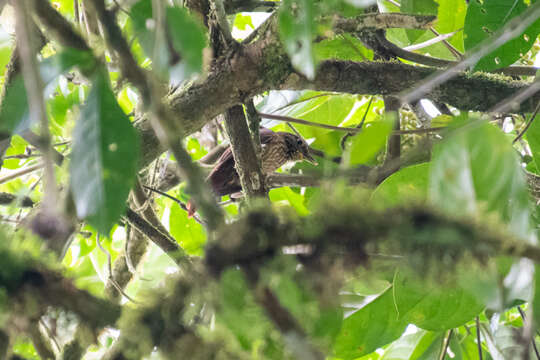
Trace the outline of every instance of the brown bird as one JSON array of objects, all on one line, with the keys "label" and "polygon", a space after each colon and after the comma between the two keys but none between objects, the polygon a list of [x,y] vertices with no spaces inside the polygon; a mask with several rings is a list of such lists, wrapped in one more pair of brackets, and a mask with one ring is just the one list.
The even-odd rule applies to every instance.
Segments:
[{"label": "brown bird", "polygon": [[[308,144],[300,136],[285,132],[275,132],[266,128],[260,128],[260,139],[262,150],[261,158],[262,162],[262,170],[265,175],[273,172],[288,162],[295,162],[305,160],[317,165],[316,161],[310,154]],[[217,197],[237,193],[242,190],[239,177],[235,168],[235,161],[230,147],[228,147],[221,156],[212,170],[206,180],[210,185]],[[196,210],[193,202],[189,201],[187,205],[188,212],[188,216],[192,216]]]},{"label": "brown bird", "polygon": [[[275,132],[269,129],[260,127],[260,139],[262,150],[262,170],[264,174],[270,174],[282,166],[289,162],[295,162],[305,160],[317,165],[316,160],[311,156],[308,145],[303,138],[297,135],[285,132]],[[206,179],[216,196],[220,196],[235,194],[242,190],[239,177],[235,167],[235,162],[230,145],[220,157]],[[188,217],[192,217],[196,210],[195,204],[190,200],[187,204],[186,209],[188,213]],[[180,201],[165,193],[151,187],[145,186],[143,187],[170,198],[175,201]]]}]

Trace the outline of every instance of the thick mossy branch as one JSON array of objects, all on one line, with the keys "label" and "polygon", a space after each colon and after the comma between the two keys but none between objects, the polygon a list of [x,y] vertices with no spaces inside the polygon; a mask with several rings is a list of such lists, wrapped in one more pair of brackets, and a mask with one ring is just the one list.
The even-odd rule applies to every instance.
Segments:
[{"label": "thick mossy branch", "polygon": [[94,329],[100,329],[106,326],[114,324],[120,315],[120,307],[102,299],[97,298],[85,291],[77,288],[71,281],[55,271],[49,269],[44,265],[21,253],[16,253],[3,245],[0,249],[0,258],[4,259],[0,272],[0,288],[7,296],[8,306],[13,307],[15,312],[27,317],[38,318],[51,306],[61,308],[74,313],[89,326]]},{"label": "thick mossy branch", "polygon": [[304,250],[300,256],[300,260],[305,263],[315,263],[322,258],[328,258],[355,266],[366,263],[371,253],[383,250],[402,255],[414,268],[421,268],[432,263],[442,264],[452,267],[461,259],[471,256],[481,262],[495,256],[505,256],[525,257],[540,262],[540,248],[517,239],[504,231],[473,222],[469,219],[453,217],[424,206],[402,207],[385,210],[378,210],[366,205],[364,201],[343,198],[339,201],[335,200],[322,203],[319,209],[310,216],[301,219],[281,218],[267,206],[254,209],[236,222],[221,230],[219,244],[208,248],[206,258],[207,264],[213,273],[219,273],[224,269],[233,265],[255,266],[280,253],[283,246],[301,246]]}]

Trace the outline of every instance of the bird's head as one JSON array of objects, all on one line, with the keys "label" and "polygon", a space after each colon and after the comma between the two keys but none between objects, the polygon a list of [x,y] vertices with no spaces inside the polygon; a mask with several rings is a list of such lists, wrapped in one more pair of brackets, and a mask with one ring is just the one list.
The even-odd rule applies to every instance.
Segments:
[{"label": "bird's head", "polygon": [[287,147],[287,155],[290,161],[300,161],[305,160],[317,166],[317,161],[313,158],[309,151],[309,147],[305,140],[298,135],[284,132],[280,133],[284,138],[285,143]]}]

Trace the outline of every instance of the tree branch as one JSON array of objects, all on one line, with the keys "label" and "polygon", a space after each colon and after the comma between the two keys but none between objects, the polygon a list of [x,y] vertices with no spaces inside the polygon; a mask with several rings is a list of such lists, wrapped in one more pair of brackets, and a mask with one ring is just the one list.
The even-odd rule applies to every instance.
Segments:
[{"label": "tree branch", "polygon": [[242,105],[237,105],[227,110],[225,117],[225,122],[231,145],[231,147],[235,161],[235,166],[241,182],[243,190],[248,199],[257,196],[266,196],[267,190],[264,181],[264,175],[261,168],[261,163],[256,154],[255,148],[247,125]]}]

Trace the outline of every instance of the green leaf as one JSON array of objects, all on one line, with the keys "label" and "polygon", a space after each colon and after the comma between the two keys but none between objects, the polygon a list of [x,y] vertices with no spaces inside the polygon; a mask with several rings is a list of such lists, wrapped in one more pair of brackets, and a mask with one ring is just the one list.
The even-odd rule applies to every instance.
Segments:
[{"label": "green leaf", "polygon": [[287,202],[290,206],[294,208],[299,215],[308,215],[309,211],[306,207],[304,203],[304,197],[301,195],[293,191],[288,187],[281,187],[283,188],[272,189],[269,193],[269,197],[272,202],[283,201]]},{"label": "green leaf", "polygon": [[353,137],[344,155],[345,161],[348,165],[352,166],[360,164],[364,164],[373,159],[384,147],[388,137],[392,130],[395,119],[395,114],[389,114],[381,117],[380,121],[374,122],[367,126],[358,134]]},{"label": "green leaf", "polygon": [[[521,0],[486,0],[481,2],[476,0],[470,2],[468,8],[464,28],[464,42],[465,50],[469,51],[479,44],[488,39],[497,31],[513,19],[518,16],[525,14],[530,5],[535,3],[535,1]],[[476,64],[475,69],[487,71],[508,66],[512,64],[521,57],[531,48],[540,32],[540,18],[525,30],[524,33],[507,42],[494,51],[484,57]]]},{"label": "green leaf", "polygon": [[13,80],[11,85],[6,90],[0,109],[0,134],[8,134],[20,132],[29,127],[29,120],[30,122],[26,91],[23,79],[21,75],[17,75]]},{"label": "green leaf", "polygon": [[368,354],[398,338],[403,332],[408,324],[406,320],[399,317],[395,305],[391,287],[374,300],[351,315],[345,318],[340,332],[335,342],[334,347],[335,356],[345,359],[354,359],[363,355]]},{"label": "green leaf", "polygon": [[465,125],[456,129],[434,148],[430,172],[429,189],[429,199],[434,205],[451,214],[459,214],[476,217],[485,213],[493,214],[509,226],[509,231],[525,239],[529,239],[533,236],[531,232],[529,201],[529,194],[519,160],[507,136],[499,129],[482,120],[475,118],[462,117],[456,120],[453,126]]},{"label": "green leaf", "polygon": [[423,200],[427,198],[427,194],[429,174],[429,163],[421,163],[423,164],[414,165],[407,167],[401,169],[384,180],[375,190],[372,195],[372,200],[376,203],[381,203],[389,207],[400,204],[404,204],[411,200]]},{"label": "green leaf", "polygon": [[[11,136],[11,142],[10,147],[6,150],[5,154],[6,156],[24,154],[26,147],[28,144],[23,138],[17,135]],[[21,159],[14,158],[12,159],[4,159],[2,163],[3,168],[11,169],[15,169],[19,167],[19,163]]]},{"label": "green leaf", "polygon": [[[406,13],[412,14],[433,15],[437,15],[437,10],[438,4],[432,0],[401,0],[401,12]],[[408,38],[411,43],[414,43],[427,30],[415,30],[407,29],[406,32]]]},{"label": "green leaf", "polygon": [[[467,4],[465,0],[438,0],[439,3],[437,17],[438,20],[435,27],[438,32],[442,34],[447,34],[464,28],[465,18],[467,11]],[[464,51],[463,36],[463,31],[461,30],[450,38],[447,41],[460,51]]]},{"label": "green leaf", "polygon": [[206,37],[202,26],[191,17],[185,8],[173,7],[175,8],[167,8],[166,12],[168,29],[171,37],[174,48],[179,52],[182,60],[178,66],[182,69],[176,71],[181,71],[180,79],[183,80],[193,74],[201,71],[202,67],[202,54],[203,50],[206,45]]},{"label": "green leaf", "polygon": [[101,233],[106,235],[123,212],[125,208],[125,202],[134,180],[137,169],[137,162],[139,151],[139,139],[127,116],[123,112],[119,106],[104,74],[98,74],[94,80],[93,87],[83,108],[74,130],[72,157],[70,165],[71,187],[74,200],[79,218],[84,219]]},{"label": "green leaf", "polygon": [[399,317],[425,330],[438,331],[446,330],[460,326],[471,320],[483,310],[483,304],[480,304],[472,294],[461,288],[456,285],[442,284],[435,284],[401,268],[396,274],[393,288],[395,304]]},{"label": "green leaf", "polygon": [[181,209],[178,204],[175,203],[171,205],[169,220],[169,224],[171,235],[177,240],[180,245],[188,254],[199,256],[203,254],[203,250],[206,240],[206,235],[203,227],[192,218],[188,218],[185,210]]},{"label": "green leaf", "polygon": [[279,19],[279,27],[281,39],[295,69],[304,75],[309,79],[314,79],[316,67],[313,51],[312,41],[316,35],[315,12],[315,4],[310,0],[284,0],[280,6]]}]

